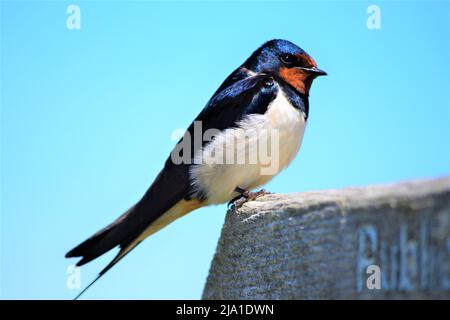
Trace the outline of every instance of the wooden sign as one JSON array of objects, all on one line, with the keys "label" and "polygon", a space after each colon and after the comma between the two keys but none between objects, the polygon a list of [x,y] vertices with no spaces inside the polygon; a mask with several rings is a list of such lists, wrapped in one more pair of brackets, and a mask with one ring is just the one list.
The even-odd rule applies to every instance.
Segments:
[{"label": "wooden sign", "polygon": [[247,203],[237,211],[229,210],[220,239],[203,294],[203,299],[422,299],[450,299],[450,177],[435,180],[409,182],[392,185],[281,195],[269,195]]}]

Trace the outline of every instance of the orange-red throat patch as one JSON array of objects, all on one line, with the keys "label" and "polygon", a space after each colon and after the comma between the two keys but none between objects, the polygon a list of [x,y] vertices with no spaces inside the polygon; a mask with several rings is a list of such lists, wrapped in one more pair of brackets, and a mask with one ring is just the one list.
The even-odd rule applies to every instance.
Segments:
[{"label": "orange-red throat patch", "polygon": [[[308,95],[314,77],[302,69],[294,68],[281,67],[279,71],[281,78],[302,93]],[[317,64],[313,58],[304,52],[303,54],[296,55],[301,65],[308,68],[313,67],[317,67]]]},{"label": "orange-red throat patch", "polygon": [[279,71],[280,77],[300,92],[306,95],[308,95],[312,83],[313,77],[302,69],[282,67]]},{"label": "orange-red throat patch", "polygon": [[[293,68],[281,67],[279,72],[282,79],[288,83],[300,92],[304,94],[308,95],[314,77],[306,71],[301,69]],[[297,55],[298,60],[299,60],[301,65],[308,68],[317,67],[317,64],[312,57],[305,53]]]}]

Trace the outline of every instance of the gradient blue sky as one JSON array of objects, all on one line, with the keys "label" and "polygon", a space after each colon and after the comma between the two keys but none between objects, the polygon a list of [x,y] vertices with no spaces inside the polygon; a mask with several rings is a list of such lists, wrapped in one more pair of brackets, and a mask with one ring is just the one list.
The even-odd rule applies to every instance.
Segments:
[{"label": "gradient blue sky", "polygon": [[[162,166],[174,143],[169,137],[174,129],[187,127],[226,76],[263,42],[273,38],[289,39],[304,48],[329,75],[314,82],[310,99],[310,120],[299,155],[290,167],[267,186],[270,191],[283,193],[343,187],[447,175],[450,171],[449,2],[385,1],[243,2],[224,3],[212,2],[116,2],[104,1],[45,2],[1,1],[1,259],[0,280],[1,298],[73,298],[77,292],[66,289],[66,268],[75,261],[62,258],[68,250],[114,219],[141,197]],[[225,205],[197,210],[148,239],[85,294],[85,298],[103,298],[196,299],[200,297],[225,215]],[[115,251],[82,268],[82,286],[86,285],[113,256]],[[79,4],[81,9],[81,30],[66,29],[66,9],[69,4]],[[382,30],[368,30],[366,9],[369,4],[379,4],[382,16]]]}]

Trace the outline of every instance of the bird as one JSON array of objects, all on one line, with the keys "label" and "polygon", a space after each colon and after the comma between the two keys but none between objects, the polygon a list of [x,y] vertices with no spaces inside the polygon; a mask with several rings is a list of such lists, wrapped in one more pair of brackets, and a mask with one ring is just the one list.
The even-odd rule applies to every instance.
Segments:
[{"label": "bird", "polygon": [[[309,92],[314,79],[328,74],[317,67],[317,63],[307,52],[288,40],[274,39],[266,42],[254,51],[247,60],[227,77],[191,124],[175,146],[160,172],[140,200],[113,222],[68,252],[66,258],[80,257],[76,267],[84,265],[116,247],[120,250],[96,277],[76,298],[80,296],[95,282],[145,239],[177,219],[200,207],[225,203],[240,205],[266,193],[264,189],[257,192],[251,191],[265,184],[291,163],[300,148],[309,114]],[[259,160],[257,152],[259,145],[271,149],[271,155],[265,161]],[[228,154],[241,154],[240,161],[225,161]]]}]

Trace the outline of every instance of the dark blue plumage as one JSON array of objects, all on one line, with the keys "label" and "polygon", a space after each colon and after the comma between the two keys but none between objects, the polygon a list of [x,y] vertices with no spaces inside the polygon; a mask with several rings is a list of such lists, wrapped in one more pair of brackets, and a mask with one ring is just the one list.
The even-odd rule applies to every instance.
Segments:
[{"label": "dark blue plumage", "polygon": [[281,57],[288,55],[292,55],[292,56],[304,54],[305,52],[304,50],[290,42],[285,40],[280,40],[276,39],[267,42],[253,53],[242,66],[257,73],[262,72],[272,72],[277,74],[279,69],[282,65]]}]

